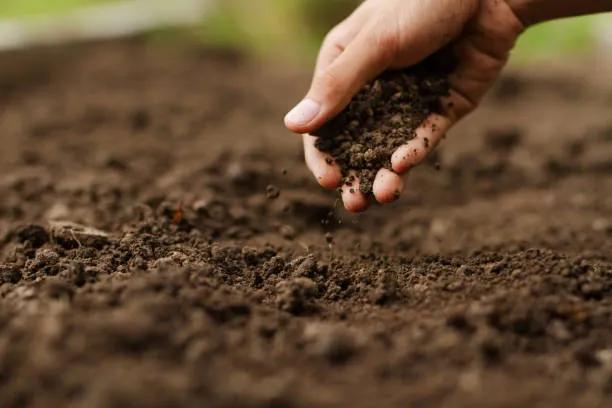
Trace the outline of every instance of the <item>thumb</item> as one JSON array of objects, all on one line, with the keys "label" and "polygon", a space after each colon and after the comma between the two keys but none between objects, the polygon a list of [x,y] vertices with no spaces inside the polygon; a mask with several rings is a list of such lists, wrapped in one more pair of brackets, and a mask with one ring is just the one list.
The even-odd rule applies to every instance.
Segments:
[{"label": "thumb", "polygon": [[397,49],[396,40],[390,36],[383,36],[371,30],[365,30],[351,42],[341,55],[336,58],[332,64],[320,72],[316,73],[307,96],[285,116],[285,124],[292,131],[296,133],[309,133],[316,130],[343,110],[360,88],[390,66]]}]

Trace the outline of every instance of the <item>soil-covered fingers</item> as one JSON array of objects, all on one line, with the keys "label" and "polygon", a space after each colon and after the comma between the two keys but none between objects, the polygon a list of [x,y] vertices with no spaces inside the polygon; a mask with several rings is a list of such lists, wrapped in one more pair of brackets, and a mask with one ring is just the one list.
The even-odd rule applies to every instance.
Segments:
[{"label": "soil-covered fingers", "polygon": [[303,137],[304,151],[306,164],[321,186],[332,189],[339,186],[342,178],[340,169],[330,156],[318,150],[315,146],[316,137],[305,134]]},{"label": "soil-covered fingers", "polygon": [[405,173],[406,171],[422,162],[427,156],[439,143],[452,124],[451,119],[441,115],[433,114],[417,129],[415,137],[398,148],[393,154],[391,160],[393,171],[399,174]]},{"label": "soil-covered fingers", "polygon": [[383,204],[387,204],[396,201],[400,196],[404,188],[404,184],[400,176],[392,171],[385,169],[380,169],[377,174],[373,184],[373,193],[377,201]]},{"label": "soil-covered fingers", "polygon": [[341,192],[342,199],[345,209],[351,212],[361,212],[366,210],[369,205],[369,201],[366,195],[364,195],[360,190],[359,179],[353,172],[351,176],[351,183],[342,185],[342,194]]}]

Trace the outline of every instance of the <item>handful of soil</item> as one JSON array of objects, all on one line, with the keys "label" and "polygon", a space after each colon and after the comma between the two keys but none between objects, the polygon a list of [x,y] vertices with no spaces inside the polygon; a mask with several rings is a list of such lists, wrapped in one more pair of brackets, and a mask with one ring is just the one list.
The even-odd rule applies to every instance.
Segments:
[{"label": "handful of soil", "polygon": [[318,137],[315,145],[320,151],[330,154],[340,167],[344,178],[343,183],[350,186],[356,174],[360,180],[360,191],[367,195],[371,194],[374,179],[378,170],[382,168],[391,168],[391,156],[398,147],[415,137],[415,132],[432,113],[442,113],[441,97],[449,95],[450,87],[447,77],[456,66],[455,59],[449,48],[445,48],[414,66],[400,71],[386,71],[371,83],[363,87],[355,96],[344,111],[312,134]]}]

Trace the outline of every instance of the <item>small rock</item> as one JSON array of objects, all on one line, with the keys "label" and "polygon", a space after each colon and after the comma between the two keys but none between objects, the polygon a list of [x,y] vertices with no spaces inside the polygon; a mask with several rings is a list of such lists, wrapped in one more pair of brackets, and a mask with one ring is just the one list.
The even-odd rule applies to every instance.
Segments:
[{"label": "small rock", "polygon": [[306,277],[311,278],[315,276],[317,272],[317,264],[315,258],[311,255],[304,257],[299,257],[292,261],[289,266],[293,271],[293,277]]},{"label": "small rock", "polygon": [[277,199],[280,195],[280,191],[277,186],[272,185],[268,185],[266,189],[266,197],[271,200]]},{"label": "small rock", "polygon": [[553,338],[559,341],[566,341],[570,340],[572,336],[568,329],[566,325],[563,321],[558,319],[555,319],[550,322],[546,328],[547,334]]},{"label": "small rock", "polygon": [[464,285],[462,281],[458,280],[453,281],[446,284],[444,289],[449,292],[458,292],[462,290]]},{"label": "small rock", "polygon": [[36,256],[36,260],[48,264],[56,265],[59,261],[60,257],[58,253],[52,250],[48,249],[43,249],[38,252]]},{"label": "small rock", "polygon": [[321,323],[311,323],[306,326],[304,330],[304,337],[307,342],[307,351],[316,356],[322,357],[331,363],[338,365],[346,363],[358,353],[358,342],[354,333],[344,327]]},{"label": "small rock", "polygon": [[44,249],[46,250],[41,250],[37,253],[35,258],[27,260],[25,265],[26,275],[26,279],[32,279],[38,276],[51,276],[59,273],[59,265],[60,256],[54,250]]},{"label": "small rock", "polygon": [[109,238],[107,233],[100,230],[75,223],[66,221],[54,221],[50,223],[50,230],[52,239],[58,242],[61,246],[72,248],[82,246],[100,248],[109,243]]},{"label": "small rock", "polygon": [[595,354],[595,358],[599,361],[602,366],[609,370],[612,369],[612,349],[604,349],[597,351]]},{"label": "small rock", "polygon": [[66,204],[60,202],[56,203],[47,211],[46,216],[47,220],[51,221],[55,221],[68,218],[70,214],[70,211]]},{"label": "small rock", "polygon": [[296,315],[305,314],[316,310],[316,306],[314,303],[314,298],[317,293],[316,284],[311,279],[300,277],[279,282],[276,287],[277,293],[276,302],[279,309],[283,310]]},{"label": "small rock", "polygon": [[283,225],[279,228],[279,232],[282,237],[288,240],[292,240],[297,236],[297,232],[295,228],[293,226],[289,225]]},{"label": "small rock", "polygon": [[457,270],[457,274],[467,276],[471,276],[473,273],[473,271],[469,266],[465,265],[461,265]]},{"label": "small rock", "polygon": [[285,267],[285,262],[280,256],[275,256],[270,259],[264,263],[263,268],[267,276],[274,275],[278,275],[282,273]]},{"label": "small rock", "polygon": [[506,268],[506,264],[503,262],[495,262],[493,263],[489,263],[484,266],[484,272],[488,274],[500,274]]},{"label": "small rock", "polygon": [[72,261],[67,267],[66,269],[59,273],[59,277],[67,281],[71,282],[78,287],[85,285],[86,283],[95,281],[95,277],[87,273],[85,266],[82,262]]},{"label": "small rock", "polygon": [[432,236],[436,238],[441,238],[446,235],[449,229],[449,223],[442,219],[433,219],[430,225],[430,231],[429,231]]},{"label": "small rock", "polygon": [[374,292],[373,299],[374,303],[378,305],[384,305],[390,303],[397,300],[401,298],[401,296],[396,278],[391,271],[385,270],[381,270],[379,273],[379,277],[377,282],[377,286]]},{"label": "small rock", "polygon": [[226,174],[229,179],[234,182],[237,182],[244,181],[246,174],[246,172],[243,165],[237,162],[232,162],[227,167]]},{"label": "small rock", "polygon": [[173,269],[179,266],[175,261],[175,260],[170,257],[163,257],[165,258],[160,258],[154,261],[151,266],[154,269],[164,270],[168,270]]},{"label": "small rock", "polygon": [[601,218],[594,220],[592,223],[592,229],[597,232],[612,232],[612,224],[609,220],[602,218]]}]

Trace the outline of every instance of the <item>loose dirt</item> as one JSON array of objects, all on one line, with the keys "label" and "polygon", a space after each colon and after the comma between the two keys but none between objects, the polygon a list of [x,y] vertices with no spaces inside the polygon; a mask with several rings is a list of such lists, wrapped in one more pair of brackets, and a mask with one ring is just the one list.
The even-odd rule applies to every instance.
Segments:
[{"label": "loose dirt", "polygon": [[15,67],[0,76],[0,173],[0,406],[5,407],[370,407],[549,407],[610,406],[612,386],[612,198],[612,84],[604,72],[599,78],[588,61],[574,72],[548,69],[510,72],[480,110],[453,131],[430,162],[411,172],[404,197],[394,204],[353,217],[335,205],[335,192],[321,191],[304,166],[299,138],[284,130],[281,117],[307,86],[310,73],[214,50],[174,49],[129,41],[3,55],[3,66]]},{"label": "loose dirt", "polygon": [[415,132],[432,113],[443,114],[442,98],[449,95],[450,87],[446,78],[454,65],[452,55],[447,48],[411,68],[400,71],[385,72],[371,83],[362,88],[341,113],[312,134],[319,137],[315,145],[319,150],[331,156],[329,164],[336,162],[340,167],[344,179],[343,184],[351,185],[357,176],[361,192],[367,195],[372,193],[372,187],[377,171],[382,168],[391,169],[391,156],[397,148],[415,137]]}]

